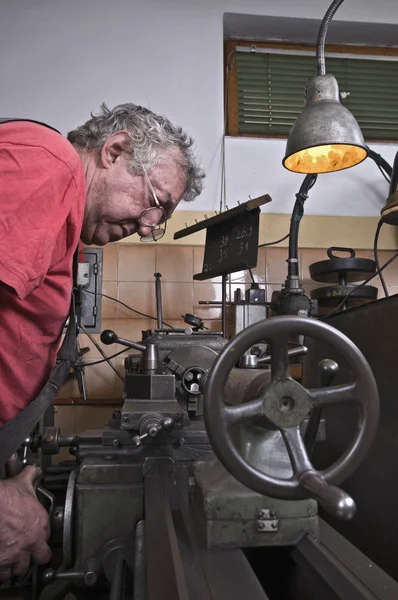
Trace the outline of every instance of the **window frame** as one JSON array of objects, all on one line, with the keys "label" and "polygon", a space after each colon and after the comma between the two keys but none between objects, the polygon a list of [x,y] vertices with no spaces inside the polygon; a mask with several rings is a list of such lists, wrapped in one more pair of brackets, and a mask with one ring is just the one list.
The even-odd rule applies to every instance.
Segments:
[{"label": "window frame", "polygon": [[[287,134],[239,133],[238,126],[238,93],[237,64],[235,60],[231,60],[238,46],[245,46],[249,47],[254,46],[258,48],[269,48],[274,50],[292,50],[316,53],[316,46],[314,45],[283,42],[269,42],[250,40],[228,39],[224,41],[224,105],[225,135],[233,137],[249,137],[265,139],[287,139]],[[362,55],[382,57],[387,56],[398,57],[398,47],[366,46],[347,45],[337,44],[325,44],[325,53],[335,54],[337,58],[341,54],[357,54],[358,58]],[[395,140],[375,139],[371,143],[395,143]],[[303,108],[304,106],[304,92],[306,81],[303,81]]]}]

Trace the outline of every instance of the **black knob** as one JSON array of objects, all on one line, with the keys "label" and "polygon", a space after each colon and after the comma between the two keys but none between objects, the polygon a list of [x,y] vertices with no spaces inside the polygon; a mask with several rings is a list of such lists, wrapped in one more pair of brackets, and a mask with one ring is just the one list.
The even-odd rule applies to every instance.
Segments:
[{"label": "black knob", "polygon": [[194,314],[186,313],[185,315],[181,315],[185,323],[193,327],[197,330],[200,330],[204,328],[204,324],[202,319],[196,315]]},{"label": "black knob", "polygon": [[106,345],[109,345],[117,342],[118,338],[115,332],[111,330],[108,329],[103,331],[102,332],[100,336],[101,341]]}]

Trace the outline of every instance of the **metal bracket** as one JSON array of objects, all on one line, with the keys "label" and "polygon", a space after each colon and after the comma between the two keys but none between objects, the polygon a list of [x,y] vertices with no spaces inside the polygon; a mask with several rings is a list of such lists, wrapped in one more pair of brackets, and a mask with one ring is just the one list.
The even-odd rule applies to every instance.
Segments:
[{"label": "metal bracket", "polygon": [[259,517],[257,521],[257,531],[263,533],[269,532],[274,533],[278,531],[279,527],[279,520],[274,517],[276,517],[276,513],[275,509],[262,508],[258,510],[257,515]]},{"label": "metal bracket", "polygon": [[82,253],[84,257],[84,262],[79,263],[78,272],[78,283],[82,291],[81,296],[82,306],[81,323],[92,333],[99,333],[101,330],[101,310],[102,304],[100,295],[102,291],[102,278],[103,250],[100,248],[85,248]]},{"label": "metal bracket", "polygon": [[174,460],[170,457],[165,457],[159,458],[149,457],[144,460],[143,466],[143,476],[147,478],[150,477],[155,477],[162,473],[171,473],[175,472],[175,464]]}]

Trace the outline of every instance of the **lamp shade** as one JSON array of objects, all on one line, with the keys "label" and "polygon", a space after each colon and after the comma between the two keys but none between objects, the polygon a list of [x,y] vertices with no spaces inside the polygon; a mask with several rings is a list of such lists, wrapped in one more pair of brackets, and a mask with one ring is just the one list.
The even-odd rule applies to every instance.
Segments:
[{"label": "lamp shade", "polygon": [[367,157],[367,150],[361,130],[355,118],[349,110],[341,104],[338,83],[333,75],[318,75],[308,79],[305,98],[305,108],[295,121],[288,138],[283,165],[290,171],[307,174],[331,172],[345,169],[360,163]]}]

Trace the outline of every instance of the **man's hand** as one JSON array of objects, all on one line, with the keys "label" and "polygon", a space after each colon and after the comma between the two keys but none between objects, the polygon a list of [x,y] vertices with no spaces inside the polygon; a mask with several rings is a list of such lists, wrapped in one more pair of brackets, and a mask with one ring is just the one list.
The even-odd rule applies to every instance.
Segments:
[{"label": "man's hand", "polygon": [[47,543],[50,533],[50,526],[47,513],[43,506],[38,502],[33,485],[40,475],[40,471],[37,467],[27,466],[15,478],[0,481],[0,581],[8,579],[13,576],[22,575],[28,570],[31,557],[37,564],[45,564],[51,559],[51,551]]}]

